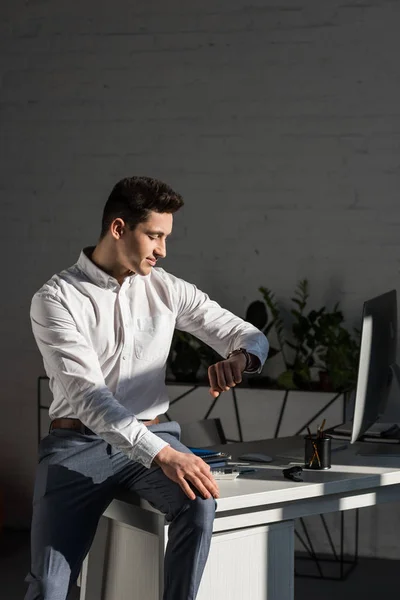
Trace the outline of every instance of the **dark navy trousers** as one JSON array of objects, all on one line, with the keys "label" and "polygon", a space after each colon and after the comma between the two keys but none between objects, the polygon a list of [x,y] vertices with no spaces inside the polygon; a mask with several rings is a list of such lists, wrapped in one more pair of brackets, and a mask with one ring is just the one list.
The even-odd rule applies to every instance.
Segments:
[{"label": "dark navy trousers", "polygon": [[[159,467],[147,469],[112,447],[96,435],[85,435],[72,430],[54,429],[41,443],[39,449],[39,459],[34,492],[31,537],[31,569],[25,580],[30,583],[24,600],[66,600],[70,586],[76,582],[84,559],[91,546],[100,517],[119,490],[124,489],[134,491],[164,514],[169,524],[169,536],[164,565],[164,600],[191,600],[195,599],[209,551],[215,510],[215,500],[198,497],[192,501],[184,494],[179,485],[167,478]],[[179,441],[180,429],[176,421],[150,426],[151,431],[166,441],[176,450],[189,452]]]}]

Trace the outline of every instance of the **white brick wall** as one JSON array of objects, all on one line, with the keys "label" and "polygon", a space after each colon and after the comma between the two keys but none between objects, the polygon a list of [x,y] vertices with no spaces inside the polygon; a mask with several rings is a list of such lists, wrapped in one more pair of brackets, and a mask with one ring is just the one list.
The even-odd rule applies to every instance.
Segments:
[{"label": "white brick wall", "polygon": [[273,288],[281,299],[289,296],[299,278],[309,277],[315,303],[340,300],[350,322],[358,318],[363,299],[397,286],[400,251],[400,212],[398,195],[400,171],[400,88],[398,74],[400,3],[387,1],[343,2],[254,0],[250,5],[242,0],[184,2],[136,0],[60,2],[3,0],[0,10],[1,154],[0,178],[2,233],[0,237],[4,291],[1,295],[1,329],[2,401],[0,474],[8,487],[7,520],[10,524],[27,524],[36,457],[36,377],[43,369],[31,335],[28,314],[31,295],[53,273],[75,261],[82,245],[96,242],[104,200],[112,186],[122,176],[139,173],[163,178],[184,194],[187,204],[177,218],[165,267],[196,284],[233,311],[243,315],[247,304],[257,297],[260,284]]}]

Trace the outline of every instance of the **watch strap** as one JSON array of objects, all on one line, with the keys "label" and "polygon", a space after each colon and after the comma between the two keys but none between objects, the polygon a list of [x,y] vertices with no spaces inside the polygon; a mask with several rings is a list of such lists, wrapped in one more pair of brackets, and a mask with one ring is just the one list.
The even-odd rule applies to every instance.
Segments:
[{"label": "watch strap", "polygon": [[244,372],[248,370],[251,364],[251,358],[249,354],[246,349],[242,348],[239,348],[229,353],[227,357],[228,359],[238,354],[243,353],[246,359],[246,363],[245,365]]}]

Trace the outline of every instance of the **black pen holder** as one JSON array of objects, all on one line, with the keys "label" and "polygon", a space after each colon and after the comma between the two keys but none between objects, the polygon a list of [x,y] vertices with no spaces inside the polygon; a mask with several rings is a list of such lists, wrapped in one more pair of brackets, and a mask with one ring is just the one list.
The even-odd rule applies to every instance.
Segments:
[{"label": "black pen holder", "polygon": [[314,435],[310,436],[308,434],[305,438],[305,461],[304,468],[319,470],[331,469],[331,437],[324,435],[321,437]]}]

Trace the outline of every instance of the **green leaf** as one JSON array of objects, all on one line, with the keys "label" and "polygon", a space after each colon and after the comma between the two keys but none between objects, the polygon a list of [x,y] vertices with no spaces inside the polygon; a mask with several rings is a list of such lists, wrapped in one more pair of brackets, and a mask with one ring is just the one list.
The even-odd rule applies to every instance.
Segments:
[{"label": "green leaf", "polygon": [[303,311],[306,304],[305,302],[294,297],[290,299],[294,304],[298,305],[301,311]]},{"label": "green leaf", "polygon": [[294,374],[293,370],[288,370],[284,372],[277,378],[277,382],[279,386],[285,389],[291,390],[297,389],[297,387],[293,379]]},{"label": "green leaf", "polygon": [[317,311],[313,310],[309,312],[308,318],[311,323],[315,323],[318,317],[318,315]]}]

